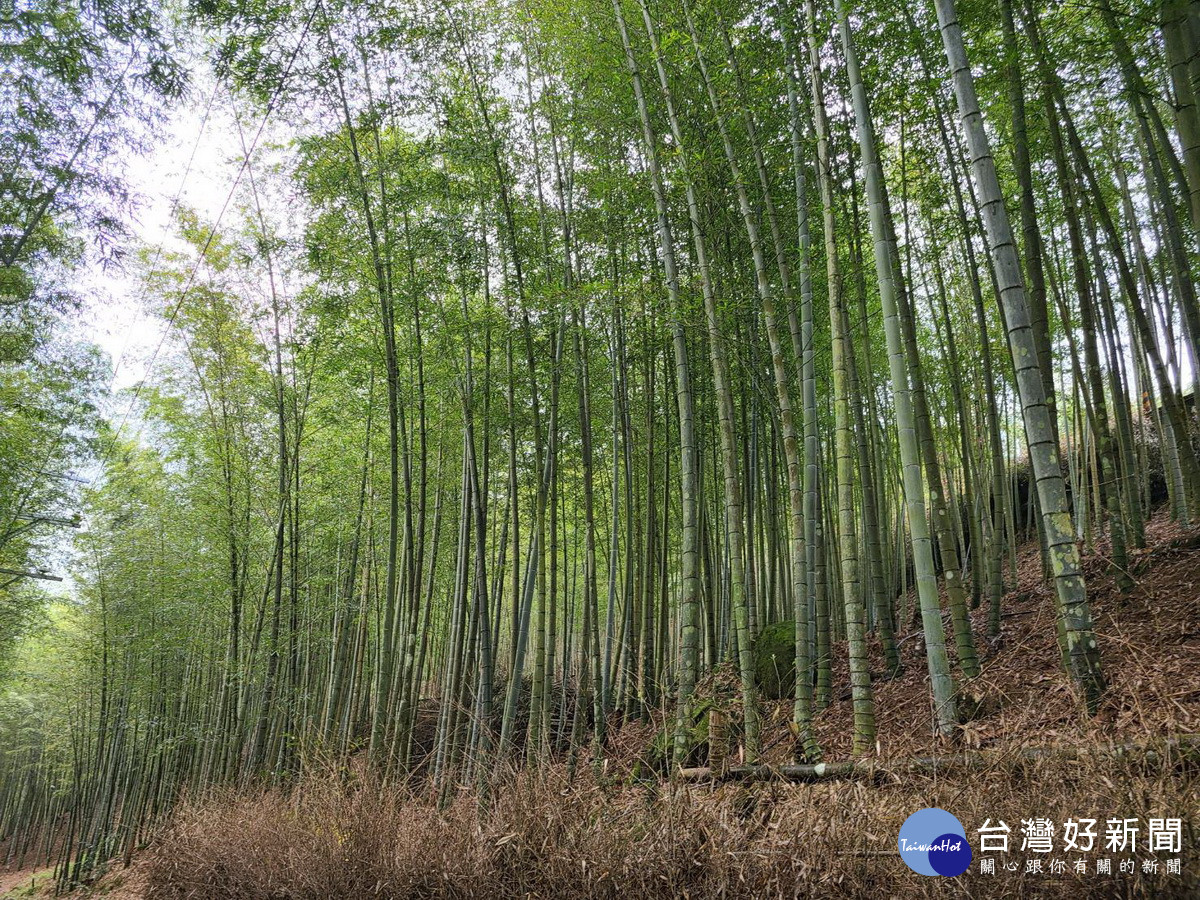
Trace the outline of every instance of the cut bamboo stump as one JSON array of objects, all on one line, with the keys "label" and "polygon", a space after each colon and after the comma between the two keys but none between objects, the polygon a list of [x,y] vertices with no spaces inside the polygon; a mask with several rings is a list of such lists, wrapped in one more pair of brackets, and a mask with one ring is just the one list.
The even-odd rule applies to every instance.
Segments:
[{"label": "cut bamboo stump", "polygon": [[1087,759],[1130,760],[1152,765],[1165,762],[1200,761],[1200,734],[1186,734],[1154,744],[1126,744],[1089,747],[1033,747],[1014,750],[981,750],[934,757],[915,757],[888,762],[870,759],[811,764],[753,765],[731,767],[709,766],[679,769],[676,776],[682,781],[779,780],[801,782],[847,779],[879,781],[897,778],[905,774],[928,774],[959,770],[982,769],[997,765],[1022,764],[1044,759]]}]

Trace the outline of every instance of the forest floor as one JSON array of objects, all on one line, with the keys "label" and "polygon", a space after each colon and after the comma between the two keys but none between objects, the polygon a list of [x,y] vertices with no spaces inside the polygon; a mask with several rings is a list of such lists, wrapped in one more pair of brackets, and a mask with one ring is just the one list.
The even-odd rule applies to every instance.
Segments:
[{"label": "forest floor", "polygon": [[40,888],[44,887],[46,882],[52,879],[52,869],[30,867],[19,870],[12,870],[0,869],[0,897],[4,900],[13,900],[20,897],[36,896]]},{"label": "forest floor", "polygon": [[[979,643],[984,673],[968,689],[981,700],[978,713],[963,728],[961,744],[991,752],[980,767],[940,772],[901,772],[898,763],[909,757],[944,755],[958,751],[933,733],[924,661],[914,628],[901,628],[904,671],[899,678],[875,681],[879,769],[872,777],[804,783],[778,781],[673,784],[644,777],[659,721],[634,722],[614,729],[603,772],[582,766],[571,780],[562,761],[500,781],[483,804],[474,792],[459,790],[442,808],[426,794],[314,775],[290,793],[226,794],[180,809],[163,835],[126,870],[117,867],[88,893],[120,900],[204,898],[513,897],[1200,897],[1200,767],[1194,754],[1022,756],[1021,748],[1089,749],[1118,743],[1163,747],[1171,737],[1200,732],[1200,531],[1183,531],[1160,515],[1148,526],[1148,549],[1135,555],[1135,591],[1122,596],[1111,581],[1103,542],[1085,556],[1086,575],[1108,689],[1096,717],[1086,716],[1057,658],[1051,590],[1042,582],[1036,545],[1020,549],[1016,589],[1005,596],[1002,638]],[[996,874],[981,874],[979,858],[958,878],[928,878],[908,870],[896,852],[898,828],[912,812],[935,805],[957,815],[974,850],[979,828],[1002,821],[1011,829],[1008,852],[982,855],[995,859]],[[851,706],[847,691],[835,686],[834,701],[816,717],[816,736],[827,761],[850,759]],[[783,763],[791,758],[790,701],[764,708],[764,762]],[[1181,852],[1149,853],[1147,829],[1151,818],[1182,818]],[[1080,818],[1097,819],[1097,846],[1089,853],[1061,852],[1064,821]],[[1022,849],[1022,821],[1037,817],[1054,822],[1053,853],[1040,855]],[[1104,844],[1107,819],[1138,819],[1139,841],[1134,852],[1110,851]],[[33,872],[0,873],[0,898],[17,897]],[[986,634],[986,604],[973,614],[976,635]],[[838,652],[835,685],[846,685],[844,652]],[[1111,859],[1111,875],[1097,871],[1102,859]],[[1180,873],[1166,871],[1171,858],[1179,859]]]},{"label": "forest floor", "polygon": [[[1130,553],[1135,590],[1123,596],[1116,586],[1107,557],[1107,536],[1084,556],[1084,570],[1107,688],[1096,716],[1088,717],[1059,662],[1054,624],[1053,587],[1042,580],[1040,556],[1036,543],[1026,543],[1018,552],[1016,589],[1004,597],[1002,634],[998,640],[987,641],[987,600],[971,613],[983,674],[970,687],[970,694],[984,698],[982,713],[963,728],[964,744],[982,748],[1019,745],[1083,745],[1096,741],[1143,741],[1152,736],[1200,732],[1200,530],[1184,530],[1161,514],[1147,525],[1147,549]],[[931,755],[945,749],[933,732],[923,650],[915,627],[902,634],[902,662],[906,670],[899,679],[875,682],[876,723],[880,754],[885,758]],[[847,758],[851,751],[850,700],[846,695],[816,717],[817,741],[829,759]],[[835,655],[835,684],[848,684],[845,654]],[[953,659],[954,644],[947,617],[947,642]]]}]

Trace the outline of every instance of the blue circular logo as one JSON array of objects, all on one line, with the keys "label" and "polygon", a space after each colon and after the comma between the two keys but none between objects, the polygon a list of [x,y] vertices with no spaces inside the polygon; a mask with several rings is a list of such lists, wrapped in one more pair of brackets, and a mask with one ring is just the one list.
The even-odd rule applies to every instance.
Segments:
[{"label": "blue circular logo", "polygon": [[906,819],[899,832],[898,847],[902,859],[909,868],[922,875],[953,877],[964,873],[972,861],[972,852],[963,827],[957,818],[948,812],[939,808],[927,808],[915,812]]}]

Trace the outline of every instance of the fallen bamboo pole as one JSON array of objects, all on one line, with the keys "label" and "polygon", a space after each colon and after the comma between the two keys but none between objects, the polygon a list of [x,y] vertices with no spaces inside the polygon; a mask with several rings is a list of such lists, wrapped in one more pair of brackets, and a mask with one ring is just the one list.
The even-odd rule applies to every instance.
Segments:
[{"label": "fallen bamboo pole", "polygon": [[678,769],[676,777],[682,781],[779,780],[799,782],[846,779],[883,780],[905,774],[929,774],[962,769],[979,769],[1002,763],[1025,763],[1048,758],[1075,759],[1137,759],[1148,764],[1175,760],[1200,758],[1200,734],[1186,734],[1154,744],[1101,745],[1094,747],[1040,747],[971,751],[936,757],[915,757],[887,762],[869,759],[810,764],[752,765],[730,767],[715,777],[711,766]]}]

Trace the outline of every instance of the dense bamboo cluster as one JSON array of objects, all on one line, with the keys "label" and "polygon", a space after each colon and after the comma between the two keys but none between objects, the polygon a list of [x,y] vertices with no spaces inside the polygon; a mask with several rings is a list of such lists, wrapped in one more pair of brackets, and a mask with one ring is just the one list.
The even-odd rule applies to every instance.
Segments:
[{"label": "dense bamboo cluster", "polygon": [[[1200,453],[1192,379],[1200,359],[1200,313],[1194,280],[1200,229],[1200,12],[1186,0],[992,3],[780,2],[763,7],[712,0],[437,2],[401,9],[326,0],[288,5],[199,0],[191,14],[218,37],[215,96],[234,91],[231,208],[216,222],[182,208],[174,249],[141,257],[141,274],[166,345],[145,383],[111,401],[135,426],[100,428],[70,600],[42,600],[42,626],[23,625],[0,674],[0,859],[57,861],[61,886],[89,880],[110,857],[131,854],[184,792],[291,781],[307,769],[369,765],[388,778],[425,777],[443,795],[518,763],[601,764],[609,727],[661,711],[675,765],[688,762],[696,685],[725,663],[736,673],[745,764],[761,752],[757,637],[783,632],[798,673],[792,697],[798,764],[820,761],[811,720],[835,698],[834,655],[846,654],[856,754],[875,750],[875,683],[900,671],[899,642],[919,631],[929,674],[929,726],[954,741],[961,685],[980,675],[983,641],[1000,635],[1019,542],[1040,540],[1064,667],[1089,711],[1106,688],[1080,552],[1097,548],[1123,591],[1152,506],[1163,501],[1180,522],[1200,517]],[[256,122],[270,120],[286,146],[260,144]]]}]

